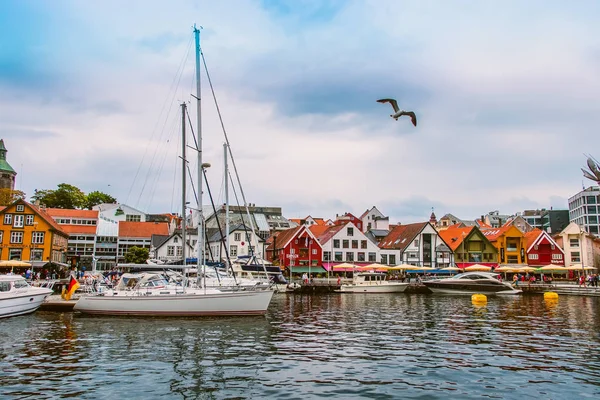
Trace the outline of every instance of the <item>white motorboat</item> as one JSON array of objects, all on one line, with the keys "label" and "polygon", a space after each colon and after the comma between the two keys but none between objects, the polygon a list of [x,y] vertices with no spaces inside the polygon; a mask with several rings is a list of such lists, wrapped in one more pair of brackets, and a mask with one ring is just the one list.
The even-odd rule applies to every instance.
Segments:
[{"label": "white motorboat", "polygon": [[38,309],[46,297],[52,294],[52,290],[48,288],[37,287],[31,286],[21,275],[0,275],[0,318],[8,317],[32,313]]},{"label": "white motorboat", "polygon": [[347,283],[341,284],[338,292],[347,293],[393,293],[404,292],[409,285],[408,283],[386,280],[388,274],[380,272],[356,272],[351,283]]},{"label": "white motorboat", "polygon": [[[113,315],[177,316],[210,316],[243,315],[258,315],[265,314],[274,292],[270,290],[226,291],[215,289],[194,289],[169,283],[161,274],[143,274],[139,281],[132,278],[122,281],[124,285],[95,294],[81,297],[74,306],[74,311],[86,314]],[[132,287],[128,285],[132,282],[138,282]]]},{"label": "white motorboat", "polygon": [[504,282],[498,279],[498,274],[489,272],[466,272],[447,278],[443,278],[423,281],[422,283],[434,293],[457,294],[474,294],[479,293],[488,295],[501,294],[505,294],[512,295],[521,293],[523,291],[513,288],[509,282]]}]

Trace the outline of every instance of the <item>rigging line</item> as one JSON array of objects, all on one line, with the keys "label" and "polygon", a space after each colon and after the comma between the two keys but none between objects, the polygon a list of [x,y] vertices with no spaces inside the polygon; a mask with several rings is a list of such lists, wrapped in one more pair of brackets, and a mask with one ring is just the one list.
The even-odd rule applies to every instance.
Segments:
[{"label": "rigging line", "polygon": [[[132,191],[140,171],[145,159],[150,143],[151,143],[164,111],[166,107],[167,101],[169,96],[167,95],[160,112],[154,127],[152,131],[151,140],[147,144],[144,153],[132,182],[131,186],[126,199],[125,204],[127,204]],[[192,41],[193,39],[193,34],[188,41],[187,50],[185,55],[177,70],[170,87],[168,93],[172,92],[173,85],[179,73],[179,71],[182,67],[187,59],[188,59]]]},{"label": "rigging line", "polygon": [[196,204],[198,204],[198,198],[196,189],[194,184],[192,175],[191,170],[188,163],[186,166],[186,167],[190,181],[192,188]]},{"label": "rigging line", "polygon": [[[162,128],[160,138],[159,136],[159,141],[156,146],[148,170],[147,174],[139,194],[137,204],[140,200],[143,194],[153,167],[155,158],[158,151],[160,140],[162,137],[162,133],[163,133],[169,119],[167,118]],[[173,98],[171,104],[169,108],[169,113],[170,113],[174,103],[174,99],[176,95],[174,92]],[[178,88],[183,73],[183,69],[182,69],[177,84]],[[178,116],[175,113],[173,117],[174,118]]]},{"label": "rigging line", "polygon": [[[232,275],[236,284],[238,283],[234,272],[229,253],[227,252],[227,248],[225,240],[225,235],[229,236],[229,232],[224,233],[221,227],[216,208],[213,199],[209,184],[208,183],[206,171],[207,170],[203,169],[203,174],[207,189],[208,194],[210,199],[217,224],[218,230],[220,232],[221,240],[221,244],[225,250],[226,257],[228,266],[231,270]],[[228,216],[225,217],[228,218]]]},{"label": "rigging line", "polygon": [[[173,205],[175,196],[176,184],[175,182],[177,182],[176,177],[178,169],[177,166],[179,159],[178,157],[175,157],[175,165],[173,169],[172,191],[170,210],[170,212],[174,212]],[[175,148],[179,149],[180,147],[180,136],[178,135],[177,143],[177,147]],[[178,150],[177,153],[178,155]]]},{"label": "rigging line", "polygon": [[[148,197],[148,201],[146,205],[146,209],[149,209],[152,203],[155,196],[157,187],[159,186],[159,182],[164,168],[165,162],[169,153],[169,144],[171,144],[176,131],[177,131],[177,127],[174,123],[173,125],[170,136],[167,140],[167,145],[162,146],[163,152],[162,159],[158,168],[158,172],[155,176],[150,196]],[[177,124],[180,125],[180,122]]]}]

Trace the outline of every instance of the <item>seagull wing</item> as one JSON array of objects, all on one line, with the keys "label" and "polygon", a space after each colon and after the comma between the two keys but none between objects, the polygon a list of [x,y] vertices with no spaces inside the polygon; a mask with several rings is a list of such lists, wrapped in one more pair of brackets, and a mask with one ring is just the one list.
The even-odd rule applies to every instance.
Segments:
[{"label": "seagull wing", "polygon": [[408,111],[407,113],[406,111],[404,115],[410,116],[412,122],[414,126],[417,126],[417,118],[415,113],[411,111]]},{"label": "seagull wing", "polygon": [[395,99],[391,99],[387,98],[389,99],[383,99],[377,100],[377,102],[382,103],[390,103],[392,106],[395,112],[399,112],[399,108]]}]

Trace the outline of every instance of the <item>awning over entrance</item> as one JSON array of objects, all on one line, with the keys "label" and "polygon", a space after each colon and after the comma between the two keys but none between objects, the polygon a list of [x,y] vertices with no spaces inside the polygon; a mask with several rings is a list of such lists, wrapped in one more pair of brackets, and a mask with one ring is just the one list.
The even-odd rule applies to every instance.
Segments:
[{"label": "awning over entrance", "polygon": [[292,266],[291,269],[292,273],[312,273],[310,274],[326,273],[327,271],[323,268],[320,266],[312,267],[304,266],[300,267]]},{"label": "awning over entrance", "polygon": [[32,268],[40,268],[47,267],[45,268],[54,267],[69,267],[69,265],[65,263],[50,261],[30,261],[31,265],[32,263]]}]

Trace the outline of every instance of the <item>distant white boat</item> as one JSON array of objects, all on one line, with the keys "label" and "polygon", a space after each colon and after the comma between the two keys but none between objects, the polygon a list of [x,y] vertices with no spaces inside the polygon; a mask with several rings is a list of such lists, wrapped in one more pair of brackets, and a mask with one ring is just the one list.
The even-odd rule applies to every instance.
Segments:
[{"label": "distant white boat", "polygon": [[386,280],[387,274],[380,272],[356,272],[351,283],[347,283],[340,285],[338,292],[347,293],[393,293],[404,292],[409,285],[409,283],[405,283],[403,282]]},{"label": "distant white boat", "polygon": [[46,297],[53,293],[51,289],[31,286],[21,275],[0,275],[0,318],[8,317],[26,314],[35,312],[40,306]]}]

